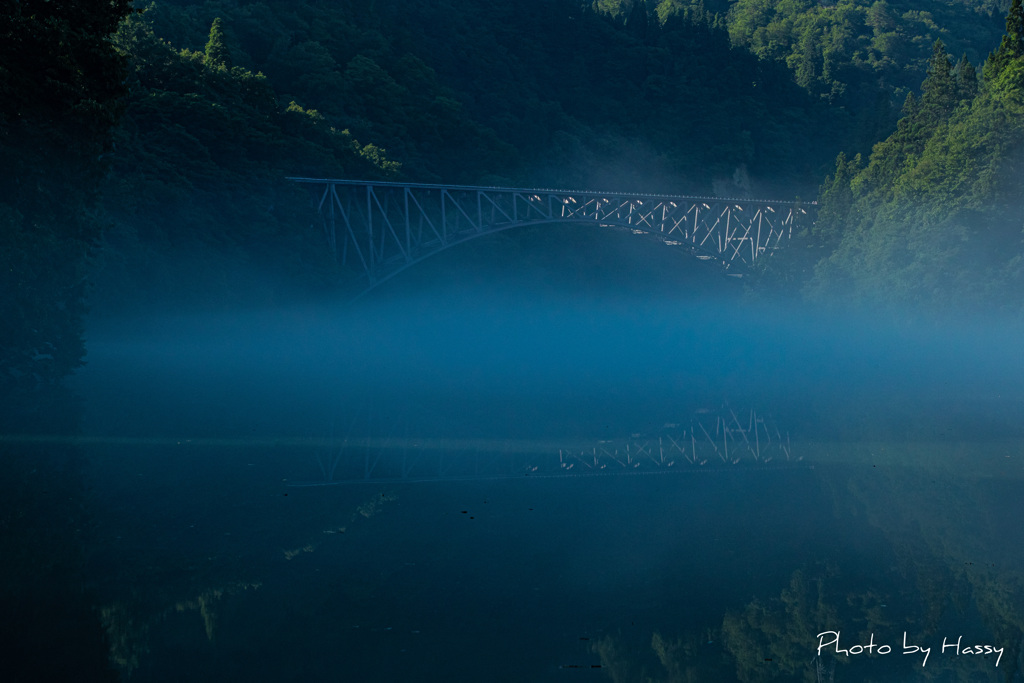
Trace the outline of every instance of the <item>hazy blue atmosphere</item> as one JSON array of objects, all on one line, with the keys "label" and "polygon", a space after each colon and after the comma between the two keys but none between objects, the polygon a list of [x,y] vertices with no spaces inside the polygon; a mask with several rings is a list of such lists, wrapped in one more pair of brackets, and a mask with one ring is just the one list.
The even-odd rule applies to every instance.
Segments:
[{"label": "hazy blue atmosphere", "polygon": [[[72,382],[84,401],[83,435],[94,527],[82,577],[100,600],[121,674],[135,680],[215,679],[316,680],[338,676],[353,680],[751,680],[813,677],[818,640],[801,635],[802,624],[840,631],[849,644],[888,643],[896,654],[868,658],[822,653],[820,660],[835,680],[1008,680],[1016,677],[1020,644],[992,626],[988,593],[1019,572],[1021,496],[1020,372],[1014,328],[994,322],[922,327],[882,320],[817,317],[746,300],[734,281],[681,256],[686,287],[671,294],[608,279],[593,293],[582,292],[548,272],[534,272],[474,285],[474,269],[416,295],[401,294],[413,276],[355,306],[323,303],[232,315],[159,316],[91,329],[89,363]],[[751,411],[786,437],[789,456],[760,434],[761,460],[753,459],[735,433],[727,461],[698,444],[702,466],[675,454],[676,467],[644,467],[605,458],[605,469],[549,467],[563,454],[685,438],[731,412],[746,428]],[[941,654],[943,636],[1006,648],[1002,659]],[[933,650],[926,666],[902,650],[903,632]],[[368,457],[378,463],[370,482],[360,482]],[[387,462],[408,456],[408,474]]]},{"label": "hazy blue atmosphere", "polygon": [[737,683],[1019,682],[1024,680],[1024,6],[1021,0],[518,0],[515,4],[474,0],[21,0],[0,8],[0,683],[231,681]]}]

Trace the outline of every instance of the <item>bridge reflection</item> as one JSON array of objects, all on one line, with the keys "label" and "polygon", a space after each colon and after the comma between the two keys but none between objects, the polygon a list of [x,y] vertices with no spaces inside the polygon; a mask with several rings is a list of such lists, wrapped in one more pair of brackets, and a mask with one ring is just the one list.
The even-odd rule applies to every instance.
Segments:
[{"label": "bridge reflection", "polygon": [[752,410],[737,411],[727,406],[719,410],[698,412],[687,423],[667,424],[655,432],[608,440],[506,440],[417,438],[393,436],[386,438],[344,438],[316,457],[317,474],[311,479],[287,481],[288,487],[330,486],[351,483],[392,483],[525,478],[562,478],[586,476],[681,474],[729,470],[780,469],[803,466],[803,457],[793,455],[788,433],[781,432],[772,420]]}]

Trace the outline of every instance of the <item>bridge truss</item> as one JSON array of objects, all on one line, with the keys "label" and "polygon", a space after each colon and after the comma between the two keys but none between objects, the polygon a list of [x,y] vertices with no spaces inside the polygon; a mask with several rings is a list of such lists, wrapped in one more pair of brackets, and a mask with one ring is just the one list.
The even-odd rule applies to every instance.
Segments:
[{"label": "bridge truss", "polygon": [[634,233],[653,235],[669,246],[684,249],[705,260],[716,260],[731,274],[739,274],[789,239],[795,227],[809,218],[816,205],[803,205],[798,202],[744,199],[421,184],[327,179],[289,178],[314,187],[318,198],[317,209],[330,250],[341,264],[354,269],[368,290],[429,256],[476,237],[521,226],[551,223],[569,223],[626,228]]},{"label": "bridge truss", "polygon": [[696,414],[688,424],[668,424],[656,433],[620,439],[570,443],[527,441],[424,439],[393,436],[382,439],[345,439],[342,443],[330,445],[317,458],[314,478],[289,480],[289,487],[329,486],[350,483],[399,483],[526,478],[563,478],[585,476],[631,475],[789,469],[804,466],[802,456],[793,456],[788,434],[781,433],[772,421],[751,410],[739,412],[727,407],[719,411]]}]

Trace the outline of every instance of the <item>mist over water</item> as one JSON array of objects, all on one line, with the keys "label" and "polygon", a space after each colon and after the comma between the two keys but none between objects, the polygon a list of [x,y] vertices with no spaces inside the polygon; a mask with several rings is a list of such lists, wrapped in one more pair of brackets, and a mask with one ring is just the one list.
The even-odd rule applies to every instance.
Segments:
[{"label": "mist over water", "polygon": [[[677,680],[684,667],[694,680],[759,680],[758,667],[769,666],[779,680],[805,680],[819,662],[851,680],[903,680],[921,664],[909,657],[859,660],[817,648],[816,634],[830,629],[897,642],[904,629],[931,646],[959,632],[1006,649],[1005,663],[934,656],[929,672],[998,681],[1020,654],[1015,607],[992,611],[990,596],[1020,581],[1019,529],[997,521],[1019,514],[1021,370],[1012,324],[993,322],[909,324],[898,320],[841,316],[760,302],[731,279],[684,259],[674,280],[627,259],[619,274],[561,273],[546,266],[513,272],[458,271],[445,262],[395,281],[351,305],[340,302],[306,303],[231,314],[159,313],[142,320],[97,322],[90,330],[88,364],[73,381],[85,405],[83,428],[96,528],[84,579],[100,597],[114,664],[127,680],[304,678],[314,680],[345,674],[357,680],[490,680],[499,669],[507,680]],[[698,433],[699,421],[731,414],[780,430],[790,451],[772,461],[735,450],[728,458],[716,456],[725,436]],[[424,463],[431,463],[427,479],[404,475]],[[483,476],[466,478],[476,457]]]},{"label": "mist over water", "polygon": [[[92,330],[88,363],[77,381],[99,395],[93,419],[98,431],[142,433],[154,429],[165,434],[280,437],[320,435],[338,418],[367,408],[422,435],[520,437],[583,435],[604,437],[647,430],[724,403],[759,406],[806,430],[820,431],[843,421],[838,413],[850,410],[874,419],[935,417],[954,421],[980,411],[995,415],[1020,402],[1022,369],[1017,359],[1017,328],[999,323],[914,326],[863,317],[851,318],[751,302],[733,293],[666,298],[655,292],[608,301],[555,291],[542,293],[480,288],[470,291],[447,289],[349,306],[341,302],[235,314],[201,314],[158,317],[133,326]],[[107,411],[105,401],[121,404],[119,411]]]}]

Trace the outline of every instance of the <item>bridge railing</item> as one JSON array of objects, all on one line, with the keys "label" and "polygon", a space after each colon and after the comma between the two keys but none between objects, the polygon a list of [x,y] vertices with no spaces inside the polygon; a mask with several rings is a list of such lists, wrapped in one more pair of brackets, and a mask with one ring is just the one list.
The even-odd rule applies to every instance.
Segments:
[{"label": "bridge railing", "polygon": [[369,289],[427,257],[479,236],[526,225],[548,223],[571,223],[618,227],[655,236],[669,246],[684,249],[703,259],[713,259],[736,275],[785,243],[802,221],[811,220],[815,205],[791,201],[600,192],[361,181],[334,179],[290,178],[316,189],[317,211],[330,249],[341,264],[354,269]]}]

